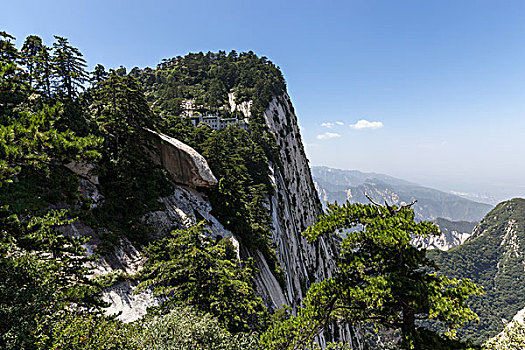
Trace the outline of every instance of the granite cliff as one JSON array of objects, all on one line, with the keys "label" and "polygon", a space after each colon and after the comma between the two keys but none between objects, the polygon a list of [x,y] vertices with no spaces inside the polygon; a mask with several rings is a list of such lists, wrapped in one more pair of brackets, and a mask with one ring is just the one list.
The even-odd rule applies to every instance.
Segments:
[{"label": "granite cliff", "polygon": [[[186,226],[195,222],[197,217],[205,219],[214,235],[224,237],[230,237],[242,258],[253,257],[258,270],[255,281],[258,292],[269,309],[274,310],[285,304],[294,308],[300,305],[309,285],[331,275],[334,265],[332,257],[336,249],[335,241],[323,237],[314,244],[309,244],[301,234],[316,218],[322,211],[322,206],[317,196],[302,142],[297,120],[289,97],[286,93],[273,99],[263,115],[269,131],[275,133],[281,164],[268,163],[275,192],[268,197],[268,209],[271,215],[273,229],[272,240],[275,244],[278,261],[284,272],[285,284],[280,283],[262,253],[240,244],[236,235],[226,228],[212,213],[212,206],[207,197],[207,189],[217,185],[217,181],[208,166],[204,157],[187,145],[171,137],[148,130],[145,144],[152,160],[165,168],[172,183],[171,195],[158,198],[164,209],[149,212],[141,219],[151,230],[152,237],[162,237],[172,229]],[[105,290],[103,299],[111,304],[107,309],[107,314],[118,314],[118,318],[125,322],[131,322],[143,316],[149,307],[159,303],[150,291],[135,293],[137,282],[125,278]],[[144,260],[139,249],[123,236],[112,253],[103,256],[96,268],[96,274],[101,275],[107,274],[132,275],[141,270]],[[81,189],[93,202],[93,207],[105,201],[98,188],[98,183],[88,176],[83,167],[71,167],[81,178]],[[89,251],[94,251],[101,242],[95,231],[80,220],[71,225],[70,229],[79,234],[92,237],[87,247]],[[357,349],[362,348],[360,337],[354,329],[347,327],[336,331],[334,337],[346,340]],[[320,336],[319,343],[324,344],[324,337]],[[240,105],[231,104],[234,110]],[[244,107],[241,113],[249,113]]]}]

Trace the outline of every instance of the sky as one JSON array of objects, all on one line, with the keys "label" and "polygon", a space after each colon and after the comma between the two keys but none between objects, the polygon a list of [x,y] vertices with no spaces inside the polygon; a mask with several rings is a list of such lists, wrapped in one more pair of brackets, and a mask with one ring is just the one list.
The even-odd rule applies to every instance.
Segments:
[{"label": "sky", "polygon": [[19,47],[27,35],[38,34],[50,46],[54,35],[65,36],[82,51],[90,67],[100,63],[108,67],[153,67],[163,59],[192,52],[225,50],[252,51],[271,60],[281,68],[297,113],[310,164],[383,173],[443,190],[487,195],[502,199],[525,195],[525,1],[416,0],[316,1],[261,1],[243,0],[141,1],[57,0],[40,1],[10,0],[2,3],[0,29],[16,36]]}]

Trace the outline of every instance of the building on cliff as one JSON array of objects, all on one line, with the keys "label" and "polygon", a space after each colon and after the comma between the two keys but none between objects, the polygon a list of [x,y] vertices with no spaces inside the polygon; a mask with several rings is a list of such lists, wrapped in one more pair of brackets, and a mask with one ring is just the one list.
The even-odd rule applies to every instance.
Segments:
[{"label": "building on cliff", "polygon": [[217,115],[210,115],[202,116],[201,114],[197,114],[190,117],[191,122],[195,127],[201,123],[205,123],[209,125],[214,130],[218,130],[226,127],[231,125],[235,125],[241,128],[246,129],[248,124],[243,120],[239,120],[236,118],[223,118]]}]

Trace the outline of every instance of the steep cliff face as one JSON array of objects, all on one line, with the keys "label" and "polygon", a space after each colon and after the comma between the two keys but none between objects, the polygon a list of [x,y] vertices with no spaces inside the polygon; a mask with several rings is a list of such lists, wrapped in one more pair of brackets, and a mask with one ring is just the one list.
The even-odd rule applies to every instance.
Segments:
[{"label": "steep cliff face", "polygon": [[[335,268],[333,257],[337,249],[335,241],[330,238],[322,237],[314,244],[309,244],[301,233],[316,220],[322,212],[322,206],[317,195],[306,155],[304,149],[296,116],[289,96],[286,93],[273,99],[264,113],[265,120],[271,132],[275,133],[282,162],[282,167],[272,163],[272,180],[275,185],[276,192],[270,199],[274,229],[273,240],[276,244],[279,263],[285,272],[286,280],[286,290],[282,292],[275,285],[270,293],[272,300],[284,294],[288,304],[294,307],[299,306],[306,293],[308,287],[311,283],[330,277]],[[364,348],[358,330],[347,326],[342,328],[332,329],[330,337],[345,341],[355,349]],[[260,273],[259,278],[262,285],[269,285],[263,277]],[[318,340],[321,345],[325,345],[325,338],[322,334]]]},{"label": "steep cliff face", "polygon": [[[320,238],[315,244],[309,244],[301,234],[323,211],[316,192],[302,142],[298,124],[289,96],[285,93],[280,96],[274,97],[263,115],[269,131],[275,134],[278,148],[279,164],[268,164],[275,191],[268,198],[268,207],[272,220],[272,239],[275,246],[279,264],[284,271],[285,284],[280,283],[262,253],[242,245],[232,232],[226,229],[212,213],[213,209],[206,194],[217,182],[205,159],[189,146],[169,136],[149,131],[148,141],[142,146],[147,148],[153,162],[164,167],[172,181],[171,195],[157,199],[164,208],[146,214],[140,220],[149,227],[151,238],[162,237],[174,229],[188,226],[195,222],[197,217],[206,219],[213,235],[230,238],[238,250],[240,256],[253,258],[258,271],[255,281],[258,293],[270,309],[277,309],[284,303],[295,309],[300,305],[310,284],[330,276],[335,267],[333,257],[336,252],[336,243],[330,238]],[[112,305],[106,310],[108,314],[119,314],[118,318],[125,322],[131,322],[144,315],[149,307],[160,303],[149,290],[136,294],[137,282],[129,278],[143,267],[144,259],[139,248],[124,237],[112,252],[104,256],[96,266],[95,275],[111,274],[120,276],[117,283],[105,290],[103,299]],[[90,175],[94,168],[72,164],[69,169],[81,177],[80,189],[91,199],[94,207],[104,203],[104,197],[100,194],[98,179]],[[92,253],[101,242],[100,233],[78,220],[69,228],[77,234],[92,237],[86,249]],[[363,348],[354,329],[347,327],[332,330],[330,337],[347,341],[357,349]],[[229,100],[231,109],[242,113],[249,119],[251,102],[236,104],[233,94]],[[319,342],[324,345],[326,339],[321,335]]]},{"label": "steep cliff face", "polygon": [[276,188],[276,192],[271,199],[272,216],[275,229],[273,239],[276,244],[279,261],[286,273],[287,285],[286,294],[290,305],[298,306],[304,295],[309,284],[329,276],[334,267],[332,258],[335,248],[335,243],[322,238],[314,245],[309,245],[301,234],[322,212],[322,207],[316,193],[302,142],[296,117],[288,95],[284,94],[273,99],[264,114],[265,120],[270,130],[276,134],[282,165],[281,169],[273,163],[273,179]]}]

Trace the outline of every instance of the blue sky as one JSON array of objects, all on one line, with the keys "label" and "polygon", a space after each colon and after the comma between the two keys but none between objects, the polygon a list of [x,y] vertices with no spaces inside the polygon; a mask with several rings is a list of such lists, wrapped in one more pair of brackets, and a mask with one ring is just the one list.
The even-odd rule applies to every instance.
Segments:
[{"label": "blue sky", "polygon": [[[197,51],[250,50],[268,57],[282,68],[303,130],[303,137],[312,164],[385,173],[441,189],[491,194],[503,198],[525,194],[525,1],[389,1],[202,1],[93,1],[29,1],[19,0],[4,2],[0,14],[0,29],[17,36],[19,45],[28,34],[38,34],[50,45],[54,34],[65,36],[83,52],[90,66],[101,63],[108,67],[155,66],[161,59]],[[374,122],[375,128],[351,128],[360,120]]]}]

